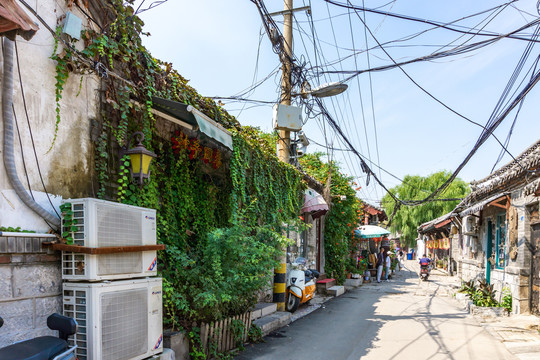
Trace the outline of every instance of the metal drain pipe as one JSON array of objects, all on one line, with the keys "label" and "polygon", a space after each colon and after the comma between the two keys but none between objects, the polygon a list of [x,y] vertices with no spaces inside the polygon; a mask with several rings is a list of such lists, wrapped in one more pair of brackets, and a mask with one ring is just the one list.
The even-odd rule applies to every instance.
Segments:
[{"label": "metal drain pipe", "polygon": [[2,109],[4,128],[4,147],[3,145],[4,154],[3,158],[7,176],[10,183],[21,200],[31,209],[46,221],[53,226],[60,227],[60,219],[55,215],[47,211],[32,198],[23,186],[18,176],[15,164],[14,147],[14,125],[12,105],[13,101],[13,68],[14,46],[12,41],[4,37],[3,42],[3,59],[4,65],[2,83]]}]

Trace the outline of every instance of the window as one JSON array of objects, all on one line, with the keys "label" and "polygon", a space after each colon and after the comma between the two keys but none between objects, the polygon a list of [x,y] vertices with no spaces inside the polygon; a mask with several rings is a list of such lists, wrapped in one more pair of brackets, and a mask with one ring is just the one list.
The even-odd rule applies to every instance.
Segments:
[{"label": "window", "polygon": [[496,268],[503,268],[506,264],[506,259],[505,255],[506,251],[506,214],[505,213],[497,215],[496,234]]}]

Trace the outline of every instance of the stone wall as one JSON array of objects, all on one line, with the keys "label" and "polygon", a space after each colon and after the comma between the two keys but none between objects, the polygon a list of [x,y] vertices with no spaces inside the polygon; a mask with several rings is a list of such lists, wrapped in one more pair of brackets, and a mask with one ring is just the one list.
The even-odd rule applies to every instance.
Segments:
[{"label": "stone wall", "polygon": [[524,276],[524,270],[519,268],[507,266],[504,270],[498,269],[493,269],[491,273],[491,282],[494,286],[494,289],[497,291],[496,300],[501,301],[504,287],[510,289],[512,296],[512,313],[517,314],[529,311],[528,300],[528,276]]},{"label": "stone wall", "polygon": [[0,330],[0,348],[15,342],[43,335],[57,335],[46,327],[46,317],[55,312],[61,313],[61,272],[60,255],[44,248],[41,243],[54,239],[53,235],[19,234],[5,233],[0,238],[0,315],[5,321],[4,325]]},{"label": "stone wall", "polygon": [[467,281],[474,279],[478,279],[484,276],[485,272],[482,262],[477,261],[472,259],[461,259],[459,262],[459,271],[460,269],[459,275],[462,280]]}]

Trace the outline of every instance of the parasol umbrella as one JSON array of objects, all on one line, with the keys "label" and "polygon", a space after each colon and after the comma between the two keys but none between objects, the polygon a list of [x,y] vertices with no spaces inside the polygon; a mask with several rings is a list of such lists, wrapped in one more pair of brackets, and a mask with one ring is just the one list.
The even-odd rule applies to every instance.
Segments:
[{"label": "parasol umbrella", "polygon": [[357,229],[355,229],[355,235],[361,238],[369,239],[370,238],[377,238],[383,236],[389,235],[390,233],[391,232],[381,227],[374,225],[364,225],[362,226],[361,226]]}]

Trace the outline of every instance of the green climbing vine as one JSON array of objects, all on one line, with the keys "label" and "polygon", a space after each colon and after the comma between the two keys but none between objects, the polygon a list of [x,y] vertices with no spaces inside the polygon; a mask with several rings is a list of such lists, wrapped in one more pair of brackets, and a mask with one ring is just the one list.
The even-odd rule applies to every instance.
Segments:
[{"label": "green climbing vine", "polygon": [[[248,206],[248,212],[244,215],[248,217],[248,222],[254,224],[271,224],[278,227],[283,223],[290,222],[298,217],[303,201],[303,192],[305,185],[299,172],[292,166],[279,162],[275,155],[271,154],[268,148],[255,145],[253,140],[257,130],[249,128],[244,128],[248,136],[243,136],[239,133],[233,138],[234,150],[231,159],[231,178],[233,185],[233,192],[231,196],[231,209],[234,215],[240,214],[240,210]],[[260,144],[260,137],[256,143]]]},{"label": "green climbing vine", "polygon": [[118,175],[118,179],[117,200],[122,203],[126,198],[126,194],[128,193],[128,189],[130,184],[130,178],[129,180],[130,173],[129,169],[130,167],[130,162],[128,156],[123,156],[120,160],[120,169]]},{"label": "green climbing vine", "polygon": [[72,203],[64,203],[60,205],[62,217],[62,235],[61,233],[62,238],[66,240],[66,244],[73,245],[74,241],[72,234],[73,232],[78,230],[78,227],[76,226],[77,222],[73,217],[74,213],[73,214]]},{"label": "green climbing vine", "polygon": [[60,116],[61,109],[60,102],[66,81],[69,77],[69,69],[68,65],[72,57],[72,51],[69,46],[64,46],[61,52],[57,53],[59,49],[59,42],[58,38],[62,36],[62,27],[57,25],[56,32],[57,37],[54,38],[54,49],[50,58],[56,62],[55,71],[56,69],[55,81],[56,79],[55,88],[55,106],[56,118],[54,134],[48,153],[52,148],[56,140],[61,119],[61,114]]}]

